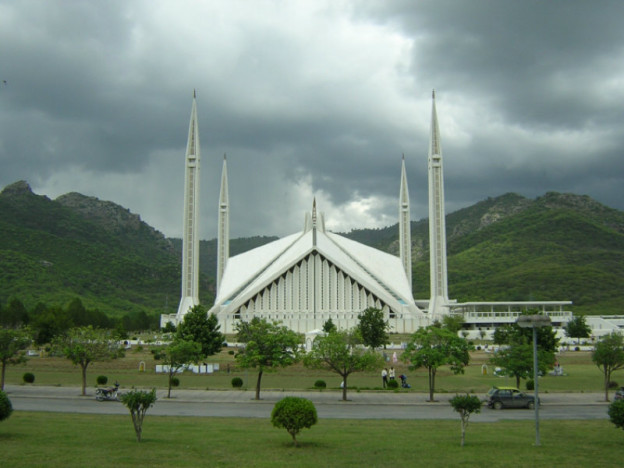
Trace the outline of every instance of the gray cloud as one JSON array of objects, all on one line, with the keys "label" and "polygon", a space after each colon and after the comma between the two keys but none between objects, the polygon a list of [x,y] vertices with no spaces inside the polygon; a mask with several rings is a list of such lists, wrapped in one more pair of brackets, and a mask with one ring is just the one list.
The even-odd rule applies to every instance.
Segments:
[{"label": "gray cloud", "polygon": [[74,190],[124,205],[169,236],[180,236],[185,144],[193,89],[197,89],[202,157],[202,238],[215,238],[218,189],[223,153],[228,154],[233,236],[286,234],[299,230],[315,196],[332,230],[390,225],[396,222],[401,153],[406,155],[413,219],[427,217],[427,153],[431,89],[436,88],[445,164],[447,209],[452,210],[510,191],[533,197],[552,190],[587,194],[612,207],[622,209],[623,158],[624,34],[620,24],[624,11],[622,2],[454,1],[333,2],[224,1],[202,2],[161,0],[92,2],[49,0],[15,2],[0,0],[0,80],[8,80],[0,89],[0,186],[26,178],[37,192],[53,197]]}]

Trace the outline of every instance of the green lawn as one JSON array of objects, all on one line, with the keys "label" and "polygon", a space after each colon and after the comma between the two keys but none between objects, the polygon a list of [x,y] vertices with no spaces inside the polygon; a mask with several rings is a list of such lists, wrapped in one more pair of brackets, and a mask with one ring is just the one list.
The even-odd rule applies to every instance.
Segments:
[{"label": "green lawn", "polygon": [[294,467],[345,466],[371,467],[392,466],[542,467],[565,466],[620,466],[624,433],[607,421],[541,421],[541,447],[534,447],[534,425],[531,421],[487,423],[471,423],[468,428],[465,448],[460,447],[460,421],[324,420],[299,435],[300,447],[293,447],[291,439],[285,430],[273,428],[269,420],[259,419],[173,417],[146,416],[141,444],[137,442],[129,416],[109,416],[22,412],[15,411],[10,418],[0,424],[1,464],[6,467],[22,467],[43,466],[50,467],[181,466],[258,467],[271,466]]},{"label": "green lawn", "polygon": [[[95,387],[97,375],[107,375],[110,384],[118,380],[123,388],[139,387],[137,388],[166,387],[167,379],[164,374],[155,374],[154,370],[157,363],[148,349],[128,351],[123,359],[92,363],[88,369],[88,387]],[[540,381],[540,392],[602,392],[603,378],[601,372],[591,361],[591,353],[570,351],[557,356],[567,376],[561,377],[544,376]],[[482,351],[472,352],[471,361],[464,374],[454,375],[446,368],[440,368],[436,381],[436,392],[441,393],[469,392],[484,393],[494,385],[515,385],[515,379],[492,376],[493,367],[488,365],[488,373],[484,375],[482,365],[486,365],[490,355]],[[80,386],[80,370],[64,358],[32,357],[26,364],[7,367],[6,382],[12,384],[21,384],[24,372],[35,373],[35,385]],[[217,355],[208,358],[207,362],[219,363],[220,371],[210,375],[194,375],[189,372],[180,375],[181,389],[231,389],[231,379],[236,376],[243,378],[246,388],[254,387],[257,374],[253,369],[247,371],[237,368],[234,357],[225,350]],[[300,365],[265,373],[262,380],[262,389],[311,389],[316,380],[321,379],[326,381],[328,388],[339,388],[340,380],[337,374],[325,371],[309,370]],[[397,378],[402,373],[406,374],[414,392],[428,392],[427,372],[423,369],[410,371],[405,363],[399,362],[395,364]],[[381,390],[380,372],[353,373],[348,380],[349,388],[364,390]],[[624,385],[624,371],[614,373],[613,379]],[[140,362],[144,362],[147,370],[143,372],[138,371]]]}]

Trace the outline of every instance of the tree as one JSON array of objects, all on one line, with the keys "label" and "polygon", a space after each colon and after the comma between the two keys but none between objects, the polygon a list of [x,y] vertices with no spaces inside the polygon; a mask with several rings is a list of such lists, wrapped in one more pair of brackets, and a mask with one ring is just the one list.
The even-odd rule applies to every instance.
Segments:
[{"label": "tree", "polygon": [[331,318],[330,318],[323,324],[323,328],[322,328],[325,333],[329,333],[333,331],[336,331],[337,329],[336,325],[333,322]]},{"label": "tree", "polygon": [[357,334],[354,329],[350,331],[336,331],[323,336],[317,336],[310,351],[304,358],[304,366],[311,368],[326,369],[334,372],[342,377],[342,400],[347,401],[347,378],[351,373],[372,370],[383,365],[381,356],[373,351],[364,349],[358,346]]},{"label": "tree", "polygon": [[386,344],[389,338],[387,331],[390,328],[388,322],[384,320],[384,315],[382,310],[374,308],[368,308],[358,316],[359,320],[358,330],[364,344],[372,349],[378,348]]},{"label": "tree", "polygon": [[450,400],[450,403],[455,411],[460,414],[461,422],[461,446],[463,447],[465,443],[465,431],[468,425],[470,415],[474,413],[480,413],[482,404],[480,399],[477,396],[467,394],[463,395],[457,395]]},{"label": "tree", "polygon": [[602,372],[604,377],[605,401],[609,402],[609,384],[611,380],[611,374],[620,369],[624,368],[624,341],[622,336],[618,333],[612,333],[603,337],[596,345],[592,355],[592,360]]},{"label": "tree", "polygon": [[99,330],[89,327],[79,327],[70,329],[66,335],[57,338],[54,342],[54,348],[68,359],[75,365],[80,365],[82,373],[82,395],[86,396],[86,375],[89,364],[93,362],[113,359],[121,355],[122,351],[117,342],[113,339],[108,331]]},{"label": "tree", "polygon": [[402,359],[410,364],[410,369],[425,367],[428,371],[429,393],[429,401],[434,401],[435,379],[438,368],[444,365],[449,365],[454,374],[462,373],[470,358],[469,353],[471,347],[465,339],[458,336],[447,329],[433,325],[420,329],[412,335],[411,339],[402,355]]},{"label": "tree", "polygon": [[12,327],[17,327],[29,324],[29,315],[23,303],[18,298],[11,298],[5,308],[1,309],[0,321],[0,325]]},{"label": "tree", "polygon": [[462,328],[464,321],[463,315],[459,314],[454,314],[452,315],[444,315],[442,323],[443,327],[457,334]]},{"label": "tree", "polygon": [[[502,374],[516,379],[516,387],[520,388],[520,379],[532,378],[533,374],[533,345],[521,343],[507,346],[496,351],[489,361],[492,365],[502,368]],[[538,369],[543,374],[553,367],[555,360],[555,354],[538,348]]]},{"label": "tree", "polygon": [[575,317],[566,324],[565,331],[567,337],[573,338],[577,338],[577,344],[580,344],[580,339],[589,337],[591,333],[591,328],[586,322],[585,316],[581,315]]},{"label": "tree", "polygon": [[236,328],[238,333],[237,338],[239,342],[244,343],[244,347],[237,353],[236,359],[242,368],[258,368],[255,399],[259,401],[262,375],[264,371],[270,371],[279,367],[286,367],[295,363],[299,360],[299,349],[302,339],[300,335],[284,326],[279,325],[279,322],[269,322],[265,319],[255,317],[249,322],[240,322]]},{"label": "tree", "polygon": [[216,315],[212,314],[209,317],[205,308],[200,305],[195,305],[184,317],[183,322],[179,324],[176,334],[179,339],[184,340],[198,342],[201,346],[201,352],[202,358],[215,354],[221,350],[225,337],[219,331],[220,326]]},{"label": "tree", "polygon": [[177,338],[166,347],[161,357],[163,364],[168,367],[167,375],[168,377],[168,389],[167,398],[171,398],[171,392],[172,382],[175,375],[181,368],[193,362],[196,362],[202,358],[201,344],[194,341]]},{"label": "tree", "polygon": [[141,442],[142,432],[142,426],[145,414],[149,408],[153,406],[157,399],[156,396],[156,390],[153,388],[150,392],[144,391],[134,390],[125,393],[120,396],[121,402],[129,409],[135,430],[138,442]]},{"label": "tree", "polygon": [[624,429],[624,400],[617,400],[609,405],[608,412],[609,417],[611,422],[618,428]]},{"label": "tree", "polygon": [[309,428],[318,422],[316,409],[313,403],[309,400],[297,397],[286,397],[276,403],[271,414],[271,421],[274,427],[285,428],[292,437],[294,445],[297,446],[296,435],[304,428]]},{"label": "tree", "polygon": [[13,410],[11,402],[7,395],[4,391],[0,390],[0,421],[7,419],[11,414]]},{"label": "tree", "polygon": [[6,366],[23,362],[25,362],[26,358],[23,352],[31,343],[30,337],[26,331],[18,329],[0,328],[0,361],[2,366],[1,371],[1,375],[0,390],[4,390]]},{"label": "tree", "polygon": [[[516,387],[520,387],[520,379],[530,378],[533,374],[533,328],[521,328],[516,322],[496,329],[494,335],[494,343],[501,345],[508,345],[496,351],[490,360],[491,364],[502,368],[504,374],[516,378]],[[537,329],[537,339],[539,371],[545,373],[555,365],[558,340],[556,333],[552,327],[542,327]],[[525,312],[521,315],[537,315],[540,311],[533,310]]]}]

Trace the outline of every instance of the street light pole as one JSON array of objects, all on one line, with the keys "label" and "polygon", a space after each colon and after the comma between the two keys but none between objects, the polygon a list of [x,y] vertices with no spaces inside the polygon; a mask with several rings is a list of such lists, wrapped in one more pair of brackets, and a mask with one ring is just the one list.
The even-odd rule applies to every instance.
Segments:
[{"label": "street light pole", "polygon": [[539,414],[538,367],[537,338],[537,328],[551,326],[551,321],[549,317],[545,315],[521,315],[516,322],[521,328],[532,328],[533,340],[533,346],[534,390],[534,401],[535,423],[536,440],[535,445],[540,447],[539,418]]}]

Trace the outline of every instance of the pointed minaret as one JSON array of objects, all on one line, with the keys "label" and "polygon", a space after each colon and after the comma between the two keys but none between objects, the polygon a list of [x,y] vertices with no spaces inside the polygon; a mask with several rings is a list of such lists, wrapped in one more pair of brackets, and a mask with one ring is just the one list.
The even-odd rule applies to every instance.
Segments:
[{"label": "pointed minaret", "polygon": [[224,155],[221,181],[221,185],[219,202],[217,250],[218,249],[216,286],[218,291],[229,257],[229,202],[228,191],[227,164],[226,155]]},{"label": "pointed minaret", "polygon": [[198,290],[199,280],[199,242],[198,229],[200,172],[200,150],[196,104],[196,95],[194,90],[187,145],[184,196],[182,255],[182,266],[181,299],[177,314],[178,321],[182,320],[184,315],[194,306],[199,304]]},{"label": "pointed minaret", "polygon": [[404,154],[402,160],[401,178],[399,202],[399,233],[400,257],[408,280],[410,292],[412,291],[412,272],[411,249],[411,239],[410,210],[409,197]]},{"label": "pointed minaret", "polygon": [[434,315],[448,313],[448,290],[446,244],[445,209],[443,173],[442,153],[440,141],[440,135],[437,118],[435,99],[435,91],[432,93],[432,111],[430,141],[428,161],[429,207],[430,261],[430,292],[429,313]]}]

